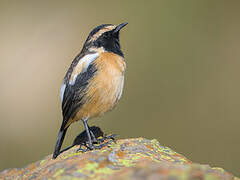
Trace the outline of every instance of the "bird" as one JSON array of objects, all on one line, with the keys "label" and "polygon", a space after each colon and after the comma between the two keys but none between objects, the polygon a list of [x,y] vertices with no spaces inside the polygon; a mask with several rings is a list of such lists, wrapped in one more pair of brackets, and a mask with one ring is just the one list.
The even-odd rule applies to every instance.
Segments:
[{"label": "bird", "polygon": [[[82,132],[76,137],[75,138],[72,145],[80,145],[86,143],[88,140],[88,138],[86,130]],[[89,131],[92,131],[94,135],[95,138],[103,137],[104,135],[103,131],[98,127],[96,126],[91,126],[93,127],[89,127]]]},{"label": "bird", "polygon": [[126,65],[124,55],[121,49],[119,37],[120,30],[128,24],[127,22],[118,25],[108,24],[103,24],[96,27],[91,31],[86,40],[80,53],[74,58],[63,80],[60,90],[60,97],[62,108],[62,123],[58,135],[52,159],[56,159],[59,154],[67,130],[72,123],[81,120],[87,133],[88,141],[88,146],[90,150],[96,149],[96,147],[93,143],[93,134],[90,130],[87,122],[89,119],[101,116],[114,108],[122,95]]},{"label": "bird", "polygon": [[[80,145],[80,149],[81,147],[81,145],[86,145],[87,141],[88,143],[88,138],[86,130],[85,130],[82,132],[77,136],[75,138],[72,144],[73,145],[71,145],[63,150],[59,152],[61,153],[75,146],[76,145]],[[104,136],[105,137],[103,132],[99,127],[95,126],[91,126],[90,128],[89,126],[89,132],[90,130],[93,134],[95,138],[103,137],[103,141],[104,140]]]},{"label": "bird", "polygon": [[[90,128],[89,126],[89,131],[92,132],[92,137],[96,139],[96,142],[104,142],[106,140],[111,140],[104,143],[99,147],[103,146],[107,145],[112,142],[115,142],[115,137],[119,136],[115,134],[106,135],[104,134],[100,127],[95,126],[91,126]],[[86,150],[81,148],[81,146],[86,146],[87,141],[88,143],[88,138],[86,130],[84,130],[84,131],[77,135],[74,140],[72,144],[68,147],[60,151],[60,153],[64,152],[70,149],[76,145],[80,145],[80,148],[77,150],[80,150],[84,152],[88,151]]]}]

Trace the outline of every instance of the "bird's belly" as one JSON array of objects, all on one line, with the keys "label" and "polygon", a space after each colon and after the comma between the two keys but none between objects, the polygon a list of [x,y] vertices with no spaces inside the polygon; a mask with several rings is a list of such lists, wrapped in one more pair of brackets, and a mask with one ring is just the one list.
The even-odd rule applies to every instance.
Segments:
[{"label": "bird's belly", "polygon": [[95,117],[100,116],[106,112],[114,108],[121,96],[124,82],[124,78],[125,62],[122,62],[123,66],[123,68],[120,67],[121,64],[118,63],[119,67],[115,64],[111,65],[111,64],[108,60],[107,65],[102,64],[99,68],[96,74],[93,79],[91,79],[88,85],[86,93],[83,100],[83,105],[82,105],[74,118],[74,122],[75,121],[82,119]]},{"label": "bird's belly", "polygon": [[124,76],[122,75],[118,75],[120,76],[110,77],[106,78],[101,81],[96,81],[89,84],[91,84],[89,87],[88,92],[84,99],[84,103],[78,112],[76,116],[76,120],[100,116],[104,113],[114,108],[121,96],[124,82]]}]

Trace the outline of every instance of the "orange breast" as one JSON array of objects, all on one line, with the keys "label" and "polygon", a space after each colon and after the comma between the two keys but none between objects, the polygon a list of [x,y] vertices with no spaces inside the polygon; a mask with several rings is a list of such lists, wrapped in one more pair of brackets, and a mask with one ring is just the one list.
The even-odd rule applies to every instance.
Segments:
[{"label": "orange breast", "polygon": [[87,93],[84,97],[84,104],[83,104],[74,118],[73,121],[76,121],[82,119],[94,117],[99,116],[108,111],[112,109],[116,104],[121,96],[123,87],[124,79],[124,73],[126,65],[125,62],[121,56],[109,52],[105,52],[100,54],[100,55],[94,62],[97,68],[97,73],[92,80],[88,83]]}]

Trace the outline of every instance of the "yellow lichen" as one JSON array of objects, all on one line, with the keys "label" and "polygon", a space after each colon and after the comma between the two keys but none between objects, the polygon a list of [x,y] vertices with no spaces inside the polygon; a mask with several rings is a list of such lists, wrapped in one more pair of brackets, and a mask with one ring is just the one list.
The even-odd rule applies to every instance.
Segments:
[{"label": "yellow lichen", "polygon": [[61,169],[57,170],[53,176],[55,178],[64,172],[64,169]]},{"label": "yellow lichen", "polygon": [[93,171],[98,167],[98,163],[94,162],[90,162],[92,163],[88,163],[85,167],[84,169],[90,171],[92,170]]},{"label": "yellow lichen", "polygon": [[44,159],[40,161],[40,165],[44,164],[45,161],[46,163],[46,160]]},{"label": "yellow lichen", "polygon": [[205,175],[204,179],[209,180],[216,180],[220,179],[216,176],[211,174],[206,174],[208,175]]}]

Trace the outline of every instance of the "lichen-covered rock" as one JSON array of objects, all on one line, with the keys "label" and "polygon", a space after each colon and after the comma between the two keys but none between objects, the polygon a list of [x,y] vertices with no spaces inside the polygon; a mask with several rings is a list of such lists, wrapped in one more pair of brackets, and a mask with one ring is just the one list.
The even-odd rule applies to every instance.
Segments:
[{"label": "lichen-covered rock", "polygon": [[240,180],[240,179],[235,177],[231,174],[220,168],[212,168],[207,165],[194,164],[191,161],[167,147],[161,146],[157,140],[149,140],[142,138],[138,138],[134,139],[126,139],[118,140],[103,148],[99,150],[95,150],[87,152],[76,152],[78,147],[76,146],[64,152],[55,160],[51,159],[52,155],[47,156],[43,159],[37,162],[31,164],[23,168],[17,168],[4,170],[0,174],[0,179],[67,179],[88,179],[88,178],[96,180],[107,179],[115,180],[122,179],[130,179],[137,180],[145,179],[149,180],[162,179],[205,179],[210,180],[227,179]]}]

